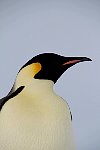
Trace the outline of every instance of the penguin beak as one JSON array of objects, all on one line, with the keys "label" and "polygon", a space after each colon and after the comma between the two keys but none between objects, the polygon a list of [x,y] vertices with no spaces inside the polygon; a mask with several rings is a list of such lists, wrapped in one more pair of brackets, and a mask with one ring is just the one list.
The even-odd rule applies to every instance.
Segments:
[{"label": "penguin beak", "polygon": [[70,66],[71,66],[77,63],[85,61],[93,61],[89,58],[85,57],[67,57],[67,60],[64,64],[63,62],[63,66],[69,65]]}]

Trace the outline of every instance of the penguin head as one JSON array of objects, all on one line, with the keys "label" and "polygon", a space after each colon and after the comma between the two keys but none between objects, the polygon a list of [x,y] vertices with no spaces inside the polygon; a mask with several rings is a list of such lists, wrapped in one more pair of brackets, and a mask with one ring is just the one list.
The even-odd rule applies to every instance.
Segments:
[{"label": "penguin head", "polygon": [[23,72],[23,73],[26,77],[27,79],[27,76],[35,79],[44,80],[52,80],[55,84],[56,82],[59,78],[67,69],[76,64],[80,62],[87,61],[91,61],[91,59],[86,57],[65,57],[57,54],[51,53],[42,53],[44,54],[40,54],[34,57],[30,60],[20,69],[19,73],[22,72]]}]

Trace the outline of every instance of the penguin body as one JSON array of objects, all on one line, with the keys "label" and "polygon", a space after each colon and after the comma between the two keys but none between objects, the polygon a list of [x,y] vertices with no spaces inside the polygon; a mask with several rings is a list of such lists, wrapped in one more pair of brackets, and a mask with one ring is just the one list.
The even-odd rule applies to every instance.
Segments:
[{"label": "penguin body", "polygon": [[[60,72],[56,70],[61,59],[65,57],[59,55],[53,54],[42,54],[31,60],[25,65],[21,69],[18,74],[13,88],[9,94],[4,98],[0,102],[0,109],[1,107],[0,116],[0,150],[20,150],[18,149],[25,150],[74,150],[74,142],[72,134],[72,130],[70,110],[66,101],[64,100],[54,92],[53,87],[54,84],[62,73],[67,68],[63,68],[63,70],[59,67]],[[56,75],[54,77],[52,72],[48,74],[54,66],[50,66],[48,59],[51,58],[46,56],[51,56],[55,58],[59,56],[59,62],[51,59],[53,63],[57,66],[54,71]],[[73,59],[74,61],[67,59],[63,62],[64,66],[68,65],[72,65],[80,60],[90,60],[89,58],[79,59],[79,56],[77,59]],[[43,69],[44,65],[45,59],[47,60],[47,66]]]}]

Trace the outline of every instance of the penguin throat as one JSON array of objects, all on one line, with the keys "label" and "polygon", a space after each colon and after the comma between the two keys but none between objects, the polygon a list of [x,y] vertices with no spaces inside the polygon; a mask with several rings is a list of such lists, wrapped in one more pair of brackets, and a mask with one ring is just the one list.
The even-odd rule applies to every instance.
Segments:
[{"label": "penguin throat", "polygon": [[35,79],[34,78],[32,79],[27,81],[26,83],[24,82],[24,85],[23,84],[21,85],[18,83],[20,82],[15,82],[15,88],[16,90],[19,86],[26,86],[25,87],[24,89],[26,93],[35,97],[39,96],[43,96],[42,97],[46,95],[50,95],[50,94],[55,92],[53,92],[53,88],[54,82],[50,80]]},{"label": "penguin throat", "polygon": [[45,80],[35,79],[33,78],[32,82],[26,87],[27,89],[27,91],[28,89],[31,94],[32,92],[32,95],[36,96],[40,96],[38,95],[42,96],[47,95],[53,92],[53,85],[54,85],[53,81],[49,80]]}]

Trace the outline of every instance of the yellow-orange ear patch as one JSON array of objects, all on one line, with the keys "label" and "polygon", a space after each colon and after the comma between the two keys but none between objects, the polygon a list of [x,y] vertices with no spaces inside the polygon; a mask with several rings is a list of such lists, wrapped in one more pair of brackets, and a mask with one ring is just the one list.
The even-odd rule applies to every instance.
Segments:
[{"label": "yellow-orange ear patch", "polygon": [[41,64],[37,62],[38,63],[33,63],[29,65],[28,65],[23,68],[22,69],[18,74],[16,81],[16,86],[20,87],[18,86],[23,85],[25,85],[31,81],[34,77],[41,69],[42,68]]},{"label": "yellow-orange ear patch", "polygon": [[28,77],[32,77],[32,78],[40,71],[42,67],[40,63],[36,62],[38,63],[33,63],[29,65],[24,68],[23,69],[23,70],[26,76],[27,75]]},{"label": "yellow-orange ear patch", "polygon": [[36,62],[38,63],[33,63],[29,65],[28,65],[21,70],[18,75],[23,81],[23,77],[24,79],[27,78],[32,78],[40,71],[42,67],[40,63]]},{"label": "yellow-orange ear patch", "polygon": [[32,66],[34,76],[40,71],[42,67],[40,63],[36,62],[38,63],[33,63]]}]

